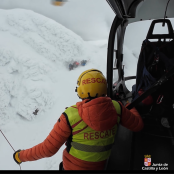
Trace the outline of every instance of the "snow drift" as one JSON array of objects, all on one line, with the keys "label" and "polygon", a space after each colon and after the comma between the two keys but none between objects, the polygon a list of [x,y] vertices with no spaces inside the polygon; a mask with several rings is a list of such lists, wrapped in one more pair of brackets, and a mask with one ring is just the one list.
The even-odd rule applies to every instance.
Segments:
[{"label": "snow drift", "polygon": [[[53,20],[29,10],[16,9],[14,10],[0,10],[0,85],[0,128],[14,148],[16,150],[29,148],[42,142],[49,133],[65,108],[74,104],[79,101],[75,89],[78,76],[84,71],[91,68],[97,68],[105,74],[106,70],[107,40],[100,42],[99,46],[94,42],[84,42],[82,38],[63,26]],[[62,152],[65,147],[64,144],[54,157],[39,160],[34,162],[22,163],[22,170],[41,170],[45,169],[58,170],[59,163],[62,161]],[[13,151],[3,136],[0,134],[0,170],[19,170],[19,166],[13,161]],[[85,67],[80,66],[72,71],[68,71],[68,63],[75,60],[80,61],[84,59],[90,60]]]},{"label": "snow drift", "polygon": [[10,115],[9,110],[15,107],[15,113],[26,118],[26,119],[30,120],[36,116],[32,113],[37,109],[39,110],[38,114],[39,114],[49,108],[54,104],[54,97],[52,92],[54,84],[56,81],[55,74],[58,69],[62,68],[64,62],[67,62],[71,60],[79,60],[83,56],[85,43],[80,37],[60,24],[48,18],[28,10],[17,9],[13,10],[0,10],[0,33],[1,37],[0,44],[0,79],[1,77],[0,86],[0,125],[5,123]]}]

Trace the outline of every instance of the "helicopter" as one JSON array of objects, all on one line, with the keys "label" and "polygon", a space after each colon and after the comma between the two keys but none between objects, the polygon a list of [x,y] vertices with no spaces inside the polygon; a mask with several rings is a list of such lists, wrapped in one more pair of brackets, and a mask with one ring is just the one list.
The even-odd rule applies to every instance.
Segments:
[{"label": "helicopter", "polygon": [[[115,16],[110,30],[108,42],[107,61],[107,83],[108,87],[107,92],[107,96],[114,100],[118,100],[125,104],[128,100],[131,104],[127,106],[127,110],[134,107],[141,112],[140,114],[144,122],[144,127],[142,131],[136,133],[131,131],[120,125],[119,126],[113,147],[105,169],[108,170],[151,170],[146,167],[144,160],[147,156],[151,161],[148,167],[158,164],[158,165],[162,165],[166,164],[168,170],[174,170],[174,118],[173,107],[171,113],[171,118],[169,121],[169,127],[165,127],[161,125],[161,116],[151,114],[149,117],[151,106],[149,110],[143,110],[143,107],[140,108],[139,104],[150,95],[157,93],[161,88],[167,84],[169,80],[174,74],[173,62],[170,65],[171,66],[169,71],[164,73],[145,90],[142,95],[136,97],[133,95],[133,91],[128,90],[125,81],[135,79],[136,81],[135,87],[136,87],[134,92],[138,92],[137,89],[143,76],[139,76],[145,72],[140,70],[142,69],[144,61],[148,60],[152,62],[149,57],[155,54],[156,45],[160,44],[164,45],[173,44],[174,36],[173,28],[171,22],[168,18],[174,18],[174,1],[166,0],[106,0],[109,5],[114,12]],[[123,52],[123,46],[125,33],[128,25],[134,22],[141,22],[145,20],[150,20],[153,19],[146,37],[142,44],[143,52],[141,48],[137,66],[137,74],[133,76],[124,77],[124,72],[123,59],[125,59]],[[169,33],[167,34],[153,34],[154,25],[161,22],[161,26],[167,25]],[[113,75],[117,73],[118,77],[117,81],[113,81]],[[167,59],[163,52],[158,52],[161,56],[161,58]],[[151,43],[152,39],[157,39]],[[150,169],[155,171],[155,167]],[[171,46],[171,55],[173,51]],[[174,57],[171,57],[172,62]],[[167,49],[169,47],[163,46]]]},{"label": "helicopter", "polygon": [[57,6],[63,6],[66,1],[67,0],[53,0],[51,1],[52,5]]}]

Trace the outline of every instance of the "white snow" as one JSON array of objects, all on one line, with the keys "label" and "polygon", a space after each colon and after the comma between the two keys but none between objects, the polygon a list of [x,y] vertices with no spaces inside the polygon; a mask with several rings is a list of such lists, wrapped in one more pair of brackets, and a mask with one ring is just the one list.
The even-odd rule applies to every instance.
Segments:
[{"label": "white snow", "polygon": [[[91,68],[96,68],[102,71],[106,76],[107,46],[108,38],[94,41],[85,41],[79,36],[55,21],[29,10],[16,9],[12,10],[1,10],[0,11],[0,98],[0,128],[3,132],[15,150],[22,149],[28,149],[42,142],[46,138],[61,114],[65,108],[74,104],[80,100],[75,92],[75,89],[78,76],[84,71]],[[136,75],[136,66],[142,41],[145,37],[138,38],[131,40],[132,35],[128,32],[125,39],[124,54],[125,76]],[[54,156],[31,162],[26,162],[21,165],[22,170],[58,170],[59,164],[62,160],[62,152],[65,147],[64,144]],[[13,157],[14,152],[0,132],[0,170],[19,170],[19,166],[14,162]],[[79,67],[70,72],[68,69],[68,63],[75,60],[79,61],[84,59],[89,61],[85,67]],[[129,90],[135,82],[130,80],[128,86]],[[39,108],[38,114],[34,116],[33,112]],[[148,23],[146,32],[147,33],[150,23]]]},{"label": "white snow", "polygon": [[102,40],[107,38],[109,33],[110,27],[115,16],[115,14],[108,4],[106,0],[69,0],[62,6],[53,6],[51,2],[53,1],[51,0],[1,0],[0,3],[0,8],[3,9],[12,9],[17,8],[28,9],[33,10],[33,11],[55,20],[56,21],[74,32],[82,37],[83,39],[88,40]]},{"label": "white snow", "polygon": [[[29,148],[41,142],[46,138],[61,114],[65,109],[65,107],[75,104],[79,99],[75,92],[76,82],[79,75],[85,70],[91,68],[97,68],[106,73],[106,56],[107,40],[98,41],[100,45],[94,41],[90,42],[86,42],[79,36],[55,21],[29,10],[15,9],[13,10],[0,10],[0,85],[0,128],[14,148],[16,150]],[[65,147],[64,144],[55,157],[43,159],[33,162],[21,163],[22,170],[34,170],[49,169],[53,170],[57,169],[62,159],[62,152]],[[0,170],[19,170],[19,166],[13,161],[13,150],[2,135],[0,133]],[[85,67],[79,67],[72,71],[67,70],[69,62],[77,60],[80,61],[84,59],[89,61]],[[37,109],[39,109],[38,114],[34,116],[33,112]],[[8,163],[4,160],[4,159],[8,159]]]}]

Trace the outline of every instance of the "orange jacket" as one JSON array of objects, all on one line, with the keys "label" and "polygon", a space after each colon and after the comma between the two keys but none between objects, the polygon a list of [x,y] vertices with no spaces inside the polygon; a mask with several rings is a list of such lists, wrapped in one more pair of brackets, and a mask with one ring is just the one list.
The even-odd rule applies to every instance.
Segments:
[{"label": "orange jacket", "polygon": [[[115,109],[112,103],[112,100],[108,97],[99,97],[88,102],[88,100],[84,100],[76,104],[78,109],[79,114],[86,124],[95,130],[103,131],[109,129],[115,125],[117,121],[117,114]],[[45,140],[41,143],[29,149],[22,150],[19,157],[22,162],[28,161],[32,161],[47,157],[53,156],[59,149],[67,140],[71,135],[71,129],[68,122],[67,117],[64,112],[60,117],[52,130]],[[63,168],[66,170],[103,170],[105,165],[106,160],[99,162],[91,162],[83,161],[74,157],[68,153],[66,148],[63,153]],[[122,112],[121,116],[121,124],[127,128],[133,131],[140,131],[143,127],[143,122],[141,117],[135,108],[131,109],[130,111],[127,109],[120,103]]]}]

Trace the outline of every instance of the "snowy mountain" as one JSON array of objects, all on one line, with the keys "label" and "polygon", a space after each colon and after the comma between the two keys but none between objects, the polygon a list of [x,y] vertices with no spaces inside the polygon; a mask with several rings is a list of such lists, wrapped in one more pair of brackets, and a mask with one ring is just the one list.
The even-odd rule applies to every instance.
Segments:
[{"label": "snowy mountain", "polygon": [[[51,130],[59,117],[66,107],[74,104],[79,101],[75,89],[78,76],[87,69],[92,68],[99,68],[104,74],[106,71],[107,40],[104,40],[96,42],[86,42],[79,36],[55,21],[29,10],[16,9],[14,10],[0,10],[0,83],[0,128],[3,132],[14,148],[16,150],[29,148],[43,141]],[[0,170],[19,170],[19,166],[13,161],[13,151],[2,135],[0,135]],[[64,145],[54,157],[33,162],[24,163],[21,165],[22,170],[45,169],[57,169],[62,159],[62,153]],[[69,62],[84,60],[90,60],[85,67],[80,66],[72,71],[68,69]],[[37,114],[34,114],[37,108]]]},{"label": "snowy mountain", "polygon": [[108,36],[108,32],[109,34],[110,27],[115,16],[114,12],[111,9],[106,0],[87,0],[89,1],[81,0],[69,0],[62,6],[55,6],[51,4],[52,0],[1,0],[0,3],[0,9],[11,9],[20,8],[25,9],[32,10],[37,13],[41,14],[49,18],[53,19],[67,28],[71,30],[82,37],[83,39],[88,40],[95,40],[106,39]]},{"label": "snowy mountain", "polygon": [[0,27],[1,37],[0,58],[1,74],[1,99],[0,118],[5,117],[6,112],[10,106],[15,108],[15,112],[19,115],[31,120],[35,115],[32,113],[37,109],[39,109],[39,114],[52,106],[54,102],[54,95],[52,92],[54,85],[59,79],[57,75],[56,75],[60,69],[65,68],[66,63],[75,60],[79,61],[83,58],[86,58],[87,54],[85,51],[87,48],[85,43],[80,37],[61,25],[52,20],[30,11],[17,9],[8,11],[4,10],[0,10],[1,16],[1,23]]},{"label": "snowy mountain", "polygon": [[[15,150],[22,149],[28,149],[42,142],[46,138],[61,114],[67,107],[75,104],[80,100],[75,92],[75,89],[78,76],[84,71],[91,68],[96,68],[100,70],[106,75],[107,47],[108,40],[85,41],[79,36],[55,21],[29,10],[16,9],[14,10],[0,10],[0,99],[0,128],[3,132]],[[124,54],[125,76],[136,75],[136,66],[142,42],[145,38],[151,21],[147,21],[142,25],[132,24],[128,26],[125,39]],[[62,152],[65,147],[64,144],[59,151],[52,157],[32,162],[26,162],[21,165],[22,170],[58,170],[59,164],[62,160]],[[0,132],[0,170],[20,170],[19,166],[13,161],[13,150]],[[80,61],[84,59],[89,60],[85,67],[80,66],[72,71],[69,71],[68,64],[74,61]],[[130,90],[135,81],[127,81],[128,88]],[[115,71],[113,80],[117,80],[117,72]],[[135,27],[142,32],[136,33]]]}]

